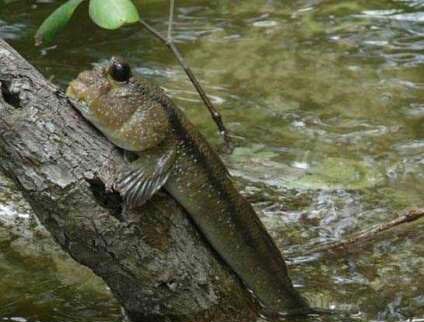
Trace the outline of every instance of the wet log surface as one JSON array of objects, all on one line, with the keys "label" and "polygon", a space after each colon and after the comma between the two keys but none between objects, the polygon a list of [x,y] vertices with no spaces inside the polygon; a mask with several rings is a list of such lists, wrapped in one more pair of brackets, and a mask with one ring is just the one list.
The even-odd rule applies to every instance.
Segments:
[{"label": "wet log surface", "polygon": [[60,89],[49,82],[4,41],[0,39],[0,78],[1,86],[0,105],[0,170],[15,181],[37,216],[61,247],[80,263],[89,267],[105,281],[132,321],[197,321],[256,321],[258,308],[247,291],[197,232],[187,215],[166,192],[160,192],[142,208],[132,211],[130,222],[121,221],[122,200],[119,195],[104,189],[114,169],[124,162],[121,151],[117,149],[81,117]]}]

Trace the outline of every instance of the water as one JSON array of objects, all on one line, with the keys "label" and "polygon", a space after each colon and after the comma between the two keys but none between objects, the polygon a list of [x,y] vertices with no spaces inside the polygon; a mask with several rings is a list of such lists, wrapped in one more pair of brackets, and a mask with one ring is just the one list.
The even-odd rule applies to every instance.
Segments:
[{"label": "water", "polygon": [[[372,243],[341,254],[302,257],[302,250],[321,243],[339,240],[356,231],[395,218],[396,212],[407,207],[424,206],[424,1],[349,1],[299,0],[287,2],[275,1],[178,1],[175,37],[185,56],[223,116],[235,139],[237,147],[231,156],[223,156],[243,192],[253,203],[291,264],[291,276],[301,292],[316,306],[350,310],[366,321],[395,321],[424,318],[424,274],[423,221],[402,227]],[[13,1],[0,10],[0,35],[8,40],[31,62],[62,87],[80,71],[113,55],[124,55],[137,72],[159,83],[220,150],[222,142],[191,84],[166,48],[137,25],[113,32],[101,30],[88,21],[86,10],[81,10],[52,46],[35,49],[32,37],[38,25],[58,5],[57,1],[36,1],[31,5],[24,1]],[[119,309],[102,285],[86,272],[80,272],[73,263],[56,261],[52,268],[25,254],[17,259],[10,240],[16,240],[17,250],[22,240],[42,246],[49,238],[37,239],[30,233],[36,224],[25,226],[29,219],[20,219],[20,231],[0,240],[0,289],[8,290],[0,293],[0,316],[15,317],[31,321],[113,321],[119,314]],[[140,13],[161,31],[166,31],[167,1],[140,1]],[[4,234],[6,218],[13,218],[13,210],[0,208],[0,234]],[[67,273],[58,273],[58,265],[65,271],[79,272],[72,282],[66,280]],[[36,255],[48,260],[48,256],[39,249]]]}]

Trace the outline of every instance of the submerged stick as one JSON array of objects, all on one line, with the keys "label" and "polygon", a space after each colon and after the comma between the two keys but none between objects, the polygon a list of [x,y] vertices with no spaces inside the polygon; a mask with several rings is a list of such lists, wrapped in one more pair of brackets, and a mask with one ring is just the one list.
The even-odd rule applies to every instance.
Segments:
[{"label": "submerged stick", "polygon": [[386,231],[390,230],[403,224],[412,222],[424,217],[424,208],[414,208],[407,210],[403,211],[402,214],[395,219],[389,222],[377,225],[362,231],[356,233],[341,241],[320,245],[304,252],[299,256],[308,256],[317,253],[345,250],[355,245],[373,240],[377,237],[382,233]]},{"label": "submerged stick", "polygon": [[172,52],[176,58],[178,62],[183,69],[197,91],[203,102],[207,108],[212,118],[216,124],[218,128],[221,135],[223,136],[225,145],[225,152],[230,153],[233,149],[231,139],[228,131],[225,126],[221,115],[214,106],[189,66],[176,46],[173,39],[172,34],[173,23],[174,15],[174,6],[175,8],[174,0],[170,0],[170,5],[167,37],[164,36],[158,31],[153,27],[142,19],[140,19],[140,23],[152,34],[167,46]]}]

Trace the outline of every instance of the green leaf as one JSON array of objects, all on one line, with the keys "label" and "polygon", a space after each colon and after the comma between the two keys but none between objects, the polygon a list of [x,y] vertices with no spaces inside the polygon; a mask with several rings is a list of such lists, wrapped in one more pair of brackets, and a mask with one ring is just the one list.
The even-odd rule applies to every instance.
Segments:
[{"label": "green leaf", "polygon": [[35,38],[36,45],[40,45],[43,43],[49,43],[55,38],[56,34],[66,26],[73,14],[75,10],[84,0],[70,0],[64,4],[57,9],[46,19],[44,21],[39,28],[36,33]]},{"label": "green leaf", "polygon": [[125,24],[134,23],[139,21],[139,14],[137,9],[131,1],[132,0],[90,0],[89,13],[92,20],[99,26],[106,29],[117,29]]}]

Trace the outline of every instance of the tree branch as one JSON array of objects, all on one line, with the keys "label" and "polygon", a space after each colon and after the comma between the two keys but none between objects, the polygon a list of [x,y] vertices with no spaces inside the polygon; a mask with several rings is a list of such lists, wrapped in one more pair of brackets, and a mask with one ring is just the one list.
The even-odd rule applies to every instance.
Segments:
[{"label": "tree branch", "polygon": [[207,322],[229,321],[236,322],[256,321],[258,308],[247,291],[197,232],[183,210],[164,192],[158,194],[142,208],[132,211],[130,223],[121,221],[122,200],[118,194],[106,191],[105,187],[115,167],[124,162],[121,152],[113,146],[78,114],[62,91],[47,81],[10,46],[0,39],[0,170],[15,181],[39,219],[61,246],[78,262],[89,267],[106,282],[132,321]]}]

